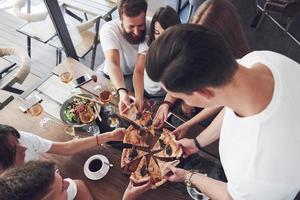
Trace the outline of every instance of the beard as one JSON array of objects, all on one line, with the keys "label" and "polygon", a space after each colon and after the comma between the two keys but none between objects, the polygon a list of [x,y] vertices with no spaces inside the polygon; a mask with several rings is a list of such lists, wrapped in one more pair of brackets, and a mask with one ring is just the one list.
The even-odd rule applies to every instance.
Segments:
[{"label": "beard", "polygon": [[135,36],[133,35],[135,34],[131,33],[126,32],[126,31],[123,26],[123,23],[122,25],[122,33],[125,39],[131,44],[139,44],[143,42],[144,42],[145,38],[146,32],[145,30],[142,31],[139,36]]}]

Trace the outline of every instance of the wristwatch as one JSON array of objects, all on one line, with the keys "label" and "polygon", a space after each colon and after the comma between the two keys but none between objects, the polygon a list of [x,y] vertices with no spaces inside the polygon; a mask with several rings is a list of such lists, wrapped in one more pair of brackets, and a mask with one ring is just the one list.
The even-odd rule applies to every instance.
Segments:
[{"label": "wristwatch", "polygon": [[191,170],[186,174],[184,182],[186,186],[192,187],[191,179],[192,177],[196,172],[192,170]]}]

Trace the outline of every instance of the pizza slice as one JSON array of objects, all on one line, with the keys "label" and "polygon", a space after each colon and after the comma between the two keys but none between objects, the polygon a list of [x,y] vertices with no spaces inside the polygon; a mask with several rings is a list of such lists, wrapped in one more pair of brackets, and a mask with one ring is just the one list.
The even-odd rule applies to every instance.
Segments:
[{"label": "pizza slice", "polygon": [[131,174],[130,179],[133,183],[138,184],[142,182],[144,178],[150,177],[148,169],[147,160],[147,156],[143,156],[140,162],[139,163],[139,164],[135,171]]},{"label": "pizza slice", "polygon": [[134,146],[131,148],[124,148],[122,153],[121,160],[121,166],[122,168],[131,163],[131,162],[144,156],[148,153],[143,151],[137,150],[136,146],[132,145]]},{"label": "pizza slice", "polygon": [[152,187],[153,189],[161,185],[167,181],[167,180],[163,178],[160,167],[159,166],[156,160],[152,157],[151,156],[149,161],[148,168],[148,172],[150,176],[150,179],[153,187]]},{"label": "pizza slice", "polygon": [[126,109],[122,112],[120,114],[125,117],[132,121],[136,121],[135,122],[141,118],[142,116],[142,114],[138,112],[138,111],[134,103],[132,103],[129,108]]},{"label": "pizza slice", "polygon": [[162,151],[158,151],[160,152],[154,154],[155,156],[163,158],[173,158],[171,157],[179,158],[182,156],[183,152],[181,146],[180,146],[176,143],[176,139],[174,135],[172,135],[170,131],[168,129],[164,129],[163,132],[158,140],[154,146],[153,149],[163,149]]},{"label": "pizza slice", "polygon": [[142,133],[141,135],[141,130],[134,128],[131,124],[126,130],[126,132],[124,136],[123,142],[125,143],[132,144],[138,146],[146,147],[150,146],[146,143],[146,139],[144,135]]},{"label": "pizza slice", "polygon": [[175,160],[170,162],[164,161],[157,159],[158,164],[160,168],[162,176],[163,176],[167,175],[170,171],[171,170],[167,168],[168,163],[169,164],[175,167],[181,162],[179,160]]},{"label": "pizza slice", "polygon": [[145,127],[147,127],[151,126],[153,122],[152,119],[152,113],[148,111],[144,111],[139,119],[136,119],[136,122],[141,125]]},{"label": "pizza slice", "polygon": [[130,175],[131,175],[132,172],[136,171],[137,167],[138,167],[140,162],[143,157],[139,157],[141,158],[138,158],[134,160],[132,160],[129,164],[125,165],[122,169],[123,169],[123,173]]},{"label": "pizza slice", "polygon": [[121,114],[121,115],[138,124],[142,126],[148,127],[148,126],[152,125],[152,113],[148,111],[145,111],[141,113],[139,112],[138,111],[134,103],[132,104],[131,104],[129,108],[125,109]]}]

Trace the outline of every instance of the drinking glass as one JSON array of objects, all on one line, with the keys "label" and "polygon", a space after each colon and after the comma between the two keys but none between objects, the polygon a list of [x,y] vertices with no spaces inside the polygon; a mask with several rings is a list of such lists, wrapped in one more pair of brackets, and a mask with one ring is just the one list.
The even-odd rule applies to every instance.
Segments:
[{"label": "drinking glass", "polygon": [[34,105],[30,108],[29,108],[28,112],[33,116],[39,116],[43,111],[43,106],[42,108],[41,104],[38,103]]},{"label": "drinking glass", "polygon": [[59,76],[61,81],[65,83],[70,83],[68,82],[72,81],[73,77],[72,73],[69,71],[66,71],[62,72]]},{"label": "drinking glass", "polygon": [[64,128],[64,132],[69,135],[73,137],[75,137],[76,136],[74,126],[70,125],[65,125]]},{"label": "drinking glass", "polygon": [[86,130],[88,134],[93,135],[95,135],[100,134],[100,130],[97,124],[93,123],[89,124]]},{"label": "drinking glass", "polygon": [[100,100],[104,105],[104,113],[109,114],[107,115],[111,115],[114,114],[113,109],[111,105],[108,103],[111,101],[112,97],[112,95],[110,91],[108,90],[102,90],[99,95]]}]

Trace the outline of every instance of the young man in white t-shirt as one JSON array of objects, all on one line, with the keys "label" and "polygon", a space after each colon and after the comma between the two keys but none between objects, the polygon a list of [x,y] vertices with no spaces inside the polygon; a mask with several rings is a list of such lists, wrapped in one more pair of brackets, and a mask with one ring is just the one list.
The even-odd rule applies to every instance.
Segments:
[{"label": "young man in white t-shirt", "polygon": [[105,60],[103,72],[108,75],[114,85],[115,86],[120,97],[119,110],[122,111],[131,104],[128,95],[128,90],[133,90],[132,81],[132,76],[137,56],[139,44],[145,40],[146,28],[146,20],[147,2],[144,0],[121,0],[119,4],[119,18],[106,23],[102,27],[100,31],[101,46],[102,46],[104,52]]},{"label": "young man in white t-shirt", "polygon": [[174,97],[183,99],[188,105],[202,107],[226,107],[215,119],[210,126],[194,139],[184,139],[177,141],[183,148],[185,157],[197,152],[203,147],[220,138],[219,148],[221,161],[228,181],[227,183],[210,178],[202,174],[170,166],[169,167],[173,174],[166,177],[169,181],[184,182],[188,185],[193,185],[212,199],[273,200],[294,199],[300,189],[300,153],[299,149],[300,139],[299,119],[300,107],[300,84],[297,84],[300,76],[300,65],[294,61],[278,53],[267,51],[259,51],[250,53],[236,62],[219,34],[200,26],[191,24],[178,26],[169,29],[151,45],[146,58],[146,69],[150,77],[155,81],[160,81],[165,89]]}]

